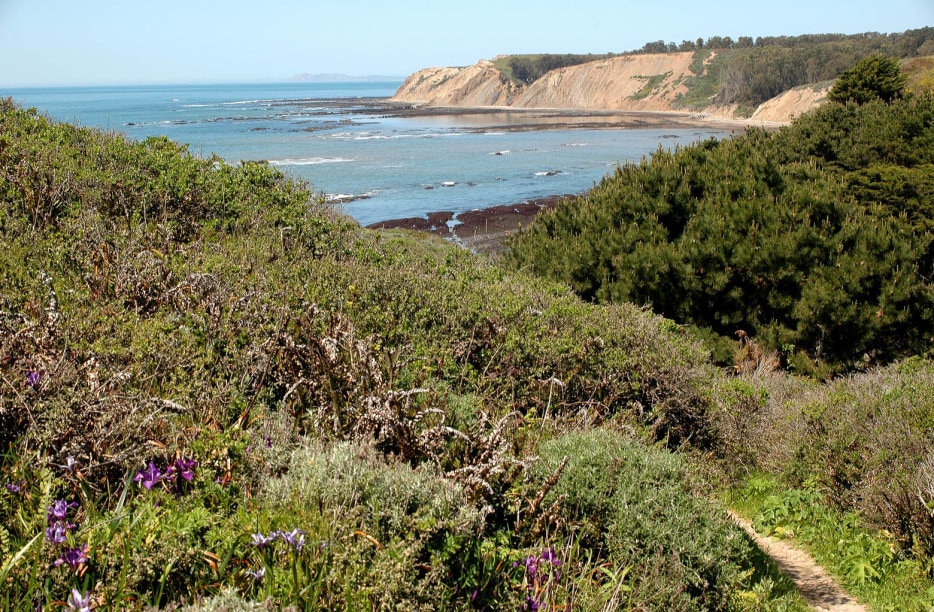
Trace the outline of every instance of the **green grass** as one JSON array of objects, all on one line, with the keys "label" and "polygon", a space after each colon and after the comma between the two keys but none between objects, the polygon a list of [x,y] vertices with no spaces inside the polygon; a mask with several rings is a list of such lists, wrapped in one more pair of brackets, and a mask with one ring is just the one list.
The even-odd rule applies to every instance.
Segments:
[{"label": "green grass", "polygon": [[[512,56],[509,55],[497,56],[493,61],[493,66],[502,73],[507,80],[515,80],[512,74],[512,68],[509,61]],[[534,55],[520,56],[521,57],[527,57],[530,59],[535,59],[539,56]]]}]

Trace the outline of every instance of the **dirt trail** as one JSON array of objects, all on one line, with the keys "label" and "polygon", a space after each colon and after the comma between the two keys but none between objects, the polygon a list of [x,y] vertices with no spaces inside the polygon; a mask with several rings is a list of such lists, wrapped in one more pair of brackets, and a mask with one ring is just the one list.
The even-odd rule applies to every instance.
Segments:
[{"label": "dirt trail", "polygon": [[848,595],[825,570],[814,562],[810,555],[780,540],[758,534],[748,520],[730,512],[731,519],[746,531],[759,547],[774,560],[782,572],[791,578],[801,594],[814,610],[833,612],[866,612],[867,608]]}]

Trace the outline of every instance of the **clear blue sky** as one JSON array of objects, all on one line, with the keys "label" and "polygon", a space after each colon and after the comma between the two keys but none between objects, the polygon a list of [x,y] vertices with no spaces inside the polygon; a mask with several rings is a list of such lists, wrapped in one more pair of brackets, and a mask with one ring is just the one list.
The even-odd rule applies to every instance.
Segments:
[{"label": "clear blue sky", "polygon": [[678,42],[717,35],[734,37],[823,33],[897,32],[934,25],[934,0],[786,0],[765,3],[748,0],[538,0],[534,1],[484,0],[449,2],[442,0],[347,0],[326,2],[305,0],[0,0],[0,87],[60,85],[284,81],[299,73],[383,74],[402,77],[422,67],[467,65],[503,53],[600,53],[632,50],[657,39]]}]

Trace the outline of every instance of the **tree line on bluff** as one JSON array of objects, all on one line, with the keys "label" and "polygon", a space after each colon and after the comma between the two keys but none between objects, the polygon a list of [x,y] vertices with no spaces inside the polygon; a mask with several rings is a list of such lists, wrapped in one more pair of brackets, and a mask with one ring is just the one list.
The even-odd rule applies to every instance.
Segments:
[{"label": "tree line on bluff", "polygon": [[[728,36],[715,36],[680,43],[657,41],[646,43],[643,47],[627,54],[669,53],[694,51],[696,56],[691,70],[697,75],[686,82],[689,88],[695,84],[690,81],[708,76],[718,81],[715,103],[757,105],[791,88],[832,80],[863,58],[875,54],[896,58],[910,58],[934,54],[934,26],[899,33],[883,34],[872,32],[853,35],[831,34],[767,37],[742,36],[735,40]],[[524,84],[532,83],[552,70],[617,56],[611,53],[603,55],[573,54],[517,55],[509,58],[507,65],[513,79]]]}]

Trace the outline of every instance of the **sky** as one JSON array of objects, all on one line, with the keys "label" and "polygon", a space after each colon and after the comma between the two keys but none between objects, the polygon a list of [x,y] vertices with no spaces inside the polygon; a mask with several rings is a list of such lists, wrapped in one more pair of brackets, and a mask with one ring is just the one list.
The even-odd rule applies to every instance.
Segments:
[{"label": "sky", "polygon": [[784,0],[777,2],[698,0],[473,0],[464,3],[441,0],[344,0],[323,2],[311,0],[0,0],[0,87],[206,83],[284,82],[299,74],[386,75],[401,78],[421,68],[436,66],[464,66],[502,54],[533,53],[608,53],[637,49],[651,41],[677,42],[713,36],[761,36],[827,33],[896,32],[934,25],[934,0]]}]

